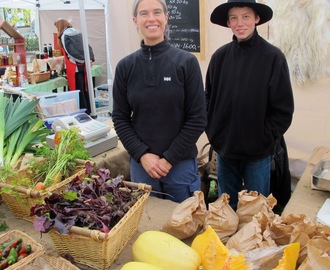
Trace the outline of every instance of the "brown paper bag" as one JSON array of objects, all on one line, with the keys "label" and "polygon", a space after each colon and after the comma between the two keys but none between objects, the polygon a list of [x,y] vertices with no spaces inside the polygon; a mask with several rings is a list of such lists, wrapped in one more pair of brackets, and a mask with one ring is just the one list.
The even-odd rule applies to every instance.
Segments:
[{"label": "brown paper bag", "polygon": [[311,239],[307,244],[307,257],[299,267],[298,270],[311,270],[315,269],[320,270],[328,270],[330,267],[330,242],[329,240],[321,239]]},{"label": "brown paper bag", "polygon": [[163,227],[161,230],[170,234],[182,240],[187,238],[193,235],[198,233],[203,227],[207,213],[206,205],[204,200],[204,196],[203,192],[199,191],[195,191],[193,196],[187,199],[181,203],[174,209],[171,217]]},{"label": "brown paper bag", "polygon": [[258,221],[257,218],[253,217],[251,222],[249,222],[227,241],[226,246],[229,250],[233,249],[239,252],[246,252],[260,247],[263,240],[262,231],[262,230]]},{"label": "brown paper bag", "polygon": [[238,195],[239,199],[237,208],[236,212],[239,218],[239,229],[243,227],[243,226],[251,221],[254,215],[260,212],[267,214],[271,219],[275,215],[272,210],[274,206],[275,206],[277,202],[275,198],[270,194],[267,198],[261,194],[260,195],[255,191],[248,192],[247,190],[242,190]]},{"label": "brown paper bag", "polygon": [[329,235],[328,234],[327,226],[326,226],[313,222],[303,214],[298,215],[291,214],[279,220],[275,220],[269,227],[273,239],[277,245],[284,245],[295,242],[300,242],[300,251],[298,261],[298,266],[306,259],[307,253],[307,244],[311,239],[316,237],[321,238],[328,239]]},{"label": "brown paper bag", "polygon": [[228,241],[229,237],[236,233],[238,226],[239,222],[239,218],[235,212],[229,204],[229,195],[225,193],[214,202],[209,204],[209,211],[206,217],[204,227],[205,225],[205,229],[209,224],[212,227],[219,237],[224,245]]}]

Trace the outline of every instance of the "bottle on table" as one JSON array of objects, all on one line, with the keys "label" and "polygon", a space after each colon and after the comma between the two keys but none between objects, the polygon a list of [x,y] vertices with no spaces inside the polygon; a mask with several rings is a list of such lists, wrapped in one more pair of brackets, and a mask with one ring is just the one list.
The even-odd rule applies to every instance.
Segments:
[{"label": "bottle on table", "polygon": [[44,56],[44,58],[48,58],[48,51],[47,44],[44,44],[43,50]]},{"label": "bottle on table", "polygon": [[53,52],[52,45],[50,42],[48,45],[48,57],[53,57]]}]

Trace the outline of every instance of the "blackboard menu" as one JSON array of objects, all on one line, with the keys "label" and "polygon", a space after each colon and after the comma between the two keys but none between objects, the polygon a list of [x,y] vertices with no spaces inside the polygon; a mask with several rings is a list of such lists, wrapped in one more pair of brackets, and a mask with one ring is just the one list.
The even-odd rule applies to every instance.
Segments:
[{"label": "blackboard menu", "polygon": [[169,39],[170,43],[176,47],[183,49],[190,52],[199,53],[201,50],[200,42],[200,17],[199,0],[167,0],[166,2],[168,7],[169,17],[169,23],[168,21],[170,31],[169,35]]}]

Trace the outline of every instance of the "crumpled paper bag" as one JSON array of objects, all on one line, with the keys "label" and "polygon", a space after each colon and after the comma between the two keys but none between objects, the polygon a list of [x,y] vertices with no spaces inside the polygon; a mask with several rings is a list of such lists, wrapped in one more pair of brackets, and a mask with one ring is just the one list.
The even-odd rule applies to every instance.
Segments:
[{"label": "crumpled paper bag", "polygon": [[250,222],[255,214],[262,212],[270,216],[270,218],[273,218],[275,214],[272,210],[275,205],[277,204],[277,200],[271,194],[267,198],[263,195],[255,191],[248,192],[247,190],[242,190],[238,195],[239,199],[236,212],[239,218],[239,230],[246,224]]},{"label": "crumpled paper bag", "polygon": [[161,230],[170,234],[182,240],[188,238],[197,233],[203,228],[204,222],[207,214],[207,210],[206,205],[204,200],[204,196],[203,192],[199,191],[195,191],[193,196],[187,199],[181,203],[174,209],[171,217],[163,227]]},{"label": "crumpled paper bag", "polygon": [[264,212],[260,212],[253,216],[251,221],[241,228],[237,233],[230,237],[226,244],[226,246],[229,250],[233,249],[240,252],[246,252],[258,248],[273,246],[276,246],[276,244],[269,235],[263,235],[267,228],[267,225],[270,221],[268,216]]},{"label": "crumpled paper bag", "polygon": [[204,227],[206,229],[208,225],[212,227],[219,237],[224,245],[228,240],[229,238],[237,232],[239,222],[239,218],[235,212],[229,204],[229,200],[230,196],[224,192],[215,202],[209,204],[209,211],[206,217]]},{"label": "crumpled paper bag", "polygon": [[286,245],[290,243],[296,242],[300,242],[300,252],[298,260],[298,266],[306,259],[307,253],[307,245],[310,240],[314,238],[320,238],[325,239],[329,241],[330,237],[330,227],[326,226],[319,223],[313,222],[307,217],[303,214],[297,215],[291,214],[283,218],[278,219],[274,219],[272,223],[269,226],[269,230],[273,240],[275,241],[277,245]]},{"label": "crumpled paper bag", "polygon": [[330,267],[330,241],[325,239],[311,239],[307,244],[307,256],[298,269],[299,270],[311,270],[315,269],[320,270],[328,270]]}]

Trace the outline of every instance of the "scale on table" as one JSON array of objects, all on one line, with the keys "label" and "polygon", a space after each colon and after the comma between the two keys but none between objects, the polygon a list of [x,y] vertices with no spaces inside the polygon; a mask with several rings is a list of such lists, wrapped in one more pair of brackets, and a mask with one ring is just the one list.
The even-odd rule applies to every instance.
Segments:
[{"label": "scale on table", "polygon": [[[106,124],[102,122],[96,120],[92,118],[86,113],[81,113],[74,115],[70,116],[66,116],[58,118],[52,123],[52,128],[54,131],[59,127],[66,130],[70,129],[71,127],[75,127],[79,128],[81,137],[84,139],[86,149],[88,149],[92,157],[102,153],[113,148],[117,147],[118,143],[118,139],[117,135],[110,132],[110,127]],[[46,137],[47,144],[52,148],[54,148],[54,141],[55,133]]]}]

